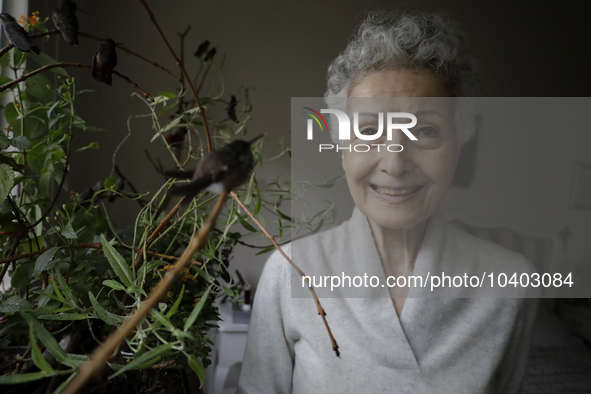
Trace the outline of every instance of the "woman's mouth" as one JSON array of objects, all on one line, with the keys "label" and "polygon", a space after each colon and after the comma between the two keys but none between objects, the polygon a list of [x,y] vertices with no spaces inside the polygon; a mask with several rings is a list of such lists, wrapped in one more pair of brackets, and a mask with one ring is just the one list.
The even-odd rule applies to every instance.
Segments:
[{"label": "woman's mouth", "polygon": [[390,203],[403,202],[408,200],[416,196],[419,191],[425,186],[423,185],[405,187],[387,188],[378,186],[370,183],[370,187],[374,193],[375,196],[384,201]]}]

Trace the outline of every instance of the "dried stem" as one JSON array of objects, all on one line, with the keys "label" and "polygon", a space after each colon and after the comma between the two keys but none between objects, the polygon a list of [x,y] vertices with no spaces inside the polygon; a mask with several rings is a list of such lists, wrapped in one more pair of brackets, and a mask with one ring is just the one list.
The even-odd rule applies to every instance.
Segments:
[{"label": "dried stem", "polygon": [[[46,248],[32,252],[19,255],[12,256],[0,259],[0,264],[6,264],[22,259],[39,255],[50,249],[51,248]],[[88,244],[77,244],[69,246],[60,246],[59,249],[102,249],[102,243],[90,243]],[[150,251],[146,251],[146,254],[153,256],[169,260],[180,260],[181,258],[175,256],[165,255]],[[133,248],[123,245],[116,246],[124,249],[133,250],[138,253],[143,253],[142,249]],[[191,262],[194,264],[201,265],[201,263],[194,260]]]},{"label": "dried stem", "polygon": [[106,362],[127,337],[139,324],[166,293],[177,277],[181,275],[187,263],[193,254],[205,245],[209,234],[214,226],[218,216],[221,211],[227,192],[223,191],[219,197],[207,220],[199,231],[192,239],[180,260],[170,269],[161,281],[141,304],[136,313],[129,317],[121,327],[112,333],[106,341],[93,352],[89,361],[82,366],[74,378],[65,388],[63,394],[74,394],[81,388],[88,379],[103,368]]},{"label": "dried stem", "polygon": [[[63,68],[70,67],[83,68],[87,68],[91,69],[93,67],[90,65],[78,63],[64,62],[59,62],[52,64],[46,65],[35,70],[29,73],[25,74],[20,77],[0,86],[0,92],[1,92],[35,75],[50,69],[55,68]],[[149,101],[154,101],[150,94],[149,94],[136,84],[127,77],[115,70],[112,73],[123,79],[129,83],[141,92]]]},{"label": "dried stem", "polygon": [[211,136],[205,112],[203,107],[199,99],[198,94],[186,70],[183,62],[178,57],[168,41],[156,20],[151,10],[145,0],[139,0],[142,4],[149,18],[155,26],[159,34],[164,41],[167,47],[171,53],[185,78],[195,99],[197,105],[199,109],[199,113],[203,121],[208,145],[208,151],[211,152],[212,148]]},{"label": "dried stem", "polygon": [[[260,223],[242,202],[234,192],[229,193],[238,204],[249,216],[274,246],[283,256],[302,278],[306,274],[287,256],[274,239],[274,238]],[[309,279],[307,281],[309,289],[312,294],[318,310],[318,314],[321,316],[330,339],[333,350],[338,357],[340,357],[339,347],[332,333],[326,318],[326,313],[322,307],[313,287]]]}]

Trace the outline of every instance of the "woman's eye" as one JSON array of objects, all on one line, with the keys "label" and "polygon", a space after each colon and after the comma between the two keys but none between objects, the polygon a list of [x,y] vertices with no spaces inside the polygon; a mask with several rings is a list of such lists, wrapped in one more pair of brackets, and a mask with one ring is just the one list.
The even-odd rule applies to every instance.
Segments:
[{"label": "woman's eye", "polygon": [[373,135],[377,134],[378,130],[374,128],[369,127],[364,129],[361,132],[361,134],[366,135]]},{"label": "woman's eye", "polygon": [[430,127],[423,127],[418,130],[416,134],[417,136],[422,137],[431,138],[435,138],[439,136],[439,133],[437,129],[429,126]]}]

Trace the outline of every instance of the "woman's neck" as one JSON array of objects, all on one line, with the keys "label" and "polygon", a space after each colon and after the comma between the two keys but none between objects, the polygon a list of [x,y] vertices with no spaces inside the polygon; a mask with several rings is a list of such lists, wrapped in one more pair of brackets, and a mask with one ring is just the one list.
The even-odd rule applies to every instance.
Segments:
[{"label": "woman's neck", "polygon": [[380,226],[368,218],[368,222],[370,226],[376,247],[386,274],[389,275],[407,275],[412,273],[414,268],[414,264],[423,240],[426,230],[427,219],[410,228],[396,229],[385,228]]}]

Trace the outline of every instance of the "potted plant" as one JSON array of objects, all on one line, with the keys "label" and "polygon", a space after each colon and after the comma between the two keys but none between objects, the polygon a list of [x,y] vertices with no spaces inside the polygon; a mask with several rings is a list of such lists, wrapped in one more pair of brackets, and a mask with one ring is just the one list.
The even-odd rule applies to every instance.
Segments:
[{"label": "potted plant", "polygon": [[[9,274],[11,286],[0,293],[0,384],[15,392],[60,392],[75,375],[92,350],[137,311],[139,305],[177,261],[193,236],[207,219],[216,197],[203,191],[183,211],[169,191],[179,181],[174,178],[165,179],[156,193],[139,192],[117,166],[115,176],[97,181],[96,186],[84,191],[70,193],[68,202],[58,207],[59,196],[70,189],[67,179],[71,157],[89,149],[99,149],[97,142],[75,149],[72,141],[80,134],[95,131],[75,110],[78,95],[90,93],[76,89],[76,81],[67,74],[67,67],[82,67],[96,70],[97,64],[90,65],[55,60],[44,54],[24,53],[10,46],[0,50],[1,79],[0,94],[8,96],[8,103],[2,107],[7,126],[0,134],[0,281]],[[244,285],[233,280],[228,268],[236,243],[244,243],[243,237],[258,232],[248,217],[256,218],[261,227],[265,225],[263,210],[278,217],[280,237],[286,228],[303,227],[316,231],[334,213],[329,207],[305,222],[298,222],[281,210],[281,204],[289,199],[290,185],[274,182],[265,190],[260,189],[254,174],[236,192],[235,199],[225,205],[215,230],[210,233],[204,248],[194,255],[182,275],[115,353],[102,373],[101,384],[86,386],[86,392],[108,392],[116,388],[131,392],[146,393],[161,390],[174,393],[173,386],[187,391],[191,385],[183,371],[193,371],[202,383],[213,343],[206,335],[220,318],[213,301],[220,294],[238,302]],[[153,119],[154,134],[152,139],[164,146],[180,170],[191,165],[216,145],[227,143],[245,134],[251,108],[246,87],[230,97],[199,97],[181,60],[180,76],[149,60],[145,66],[173,75],[178,81],[178,90],[151,96],[128,77],[111,71],[144,94],[147,112]],[[122,228],[109,215],[105,205],[117,199],[137,200],[137,217],[132,231]],[[38,13],[21,21],[32,38],[61,39],[57,30],[49,30]],[[215,50],[205,41],[196,52],[202,64],[201,85],[209,68],[215,67]],[[252,146],[257,166],[262,162],[261,141]],[[80,32],[89,45],[97,45],[99,38]],[[224,108],[222,119],[211,117],[215,106]],[[259,254],[271,251],[274,245],[259,245]],[[112,48],[134,54],[128,47]],[[164,173],[164,169],[155,164],[155,172]],[[282,154],[290,149],[283,144]]]}]

